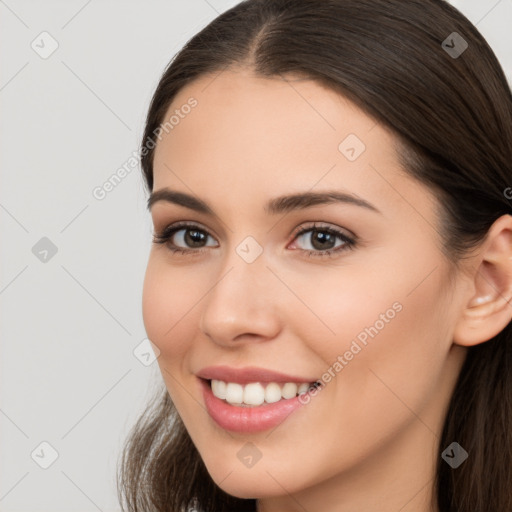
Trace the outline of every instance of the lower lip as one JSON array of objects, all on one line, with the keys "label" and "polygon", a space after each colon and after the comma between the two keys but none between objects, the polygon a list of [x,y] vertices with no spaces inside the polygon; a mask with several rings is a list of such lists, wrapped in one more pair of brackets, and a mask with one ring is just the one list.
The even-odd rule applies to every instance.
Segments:
[{"label": "lower lip", "polygon": [[283,399],[274,403],[251,407],[240,407],[231,405],[224,401],[214,396],[208,381],[200,379],[201,384],[203,388],[203,396],[207,410],[212,419],[222,428],[229,431],[246,433],[264,431],[275,427],[281,423],[292,413],[302,405],[297,396],[290,399]]}]

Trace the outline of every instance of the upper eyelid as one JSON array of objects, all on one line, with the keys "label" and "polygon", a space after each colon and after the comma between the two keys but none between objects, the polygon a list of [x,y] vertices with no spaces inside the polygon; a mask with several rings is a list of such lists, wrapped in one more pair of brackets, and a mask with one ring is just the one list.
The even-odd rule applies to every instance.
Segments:
[{"label": "upper eyelid", "polygon": [[154,223],[154,233],[163,233],[167,231],[171,231],[175,232],[182,229],[192,229],[196,228],[207,233],[210,236],[218,237],[216,235],[212,234],[211,229],[207,228],[200,223],[196,221],[177,221],[172,223],[163,223],[162,227],[158,229],[157,228],[158,223]]},{"label": "upper eyelid", "polygon": [[322,224],[322,221],[314,221],[312,225],[307,225],[305,226],[301,225],[294,229],[292,233],[293,236],[297,236],[305,231],[316,230],[320,231],[322,230],[329,231],[333,231],[340,235],[343,235],[349,238],[356,238],[356,235],[346,228],[337,227],[327,224]]},{"label": "upper eyelid", "polygon": [[[346,228],[342,228],[337,226],[335,227],[323,221],[310,221],[311,224],[306,223],[298,226],[293,230],[290,236],[293,236],[292,241],[305,232],[316,230],[334,231],[337,236],[344,236],[351,239],[357,239],[356,235]],[[215,239],[219,243],[216,236],[211,233],[209,229],[203,226],[198,221],[177,221],[177,222],[164,226],[160,232],[164,233],[169,230],[169,236],[174,236],[175,233],[184,229],[191,229],[198,228],[198,230],[203,231],[209,236]]]},{"label": "upper eyelid", "polygon": [[[178,221],[170,224],[166,224],[160,229],[156,229],[156,224],[153,235],[155,239],[162,238],[166,238],[170,239],[172,237],[178,232],[182,230],[192,229],[197,228],[197,230],[205,232],[208,236],[214,239],[219,243],[216,236],[212,235],[209,229],[206,228],[196,221]],[[195,249],[186,249],[191,251],[195,251]]]}]

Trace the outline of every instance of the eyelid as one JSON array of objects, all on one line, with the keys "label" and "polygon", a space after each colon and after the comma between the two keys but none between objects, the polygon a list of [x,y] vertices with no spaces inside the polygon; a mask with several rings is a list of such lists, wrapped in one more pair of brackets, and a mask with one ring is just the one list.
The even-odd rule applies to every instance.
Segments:
[{"label": "eyelid", "polygon": [[[157,229],[155,224],[154,235],[153,233],[154,241],[157,240],[161,243],[168,241],[175,233],[184,229],[196,230],[204,232],[207,236],[212,238],[216,240],[216,236],[212,235],[209,229],[205,227],[200,223],[196,221],[178,221],[173,223],[164,225],[164,227],[160,229]],[[190,249],[190,251],[196,252],[202,249]]]},{"label": "eyelid", "polygon": [[[322,221],[309,222],[298,226],[293,230],[291,243],[303,234],[312,231],[322,231],[330,233],[343,241],[343,246],[336,248],[314,251],[306,249],[299,249],[299,252],[306,253],[309,258],[317,257],[321,258],[338,256],[338,254],[354,248],[359,245],[359,238],[348,229],[338,227],[334,227]],[[171,252],[192,255],[199,255],[207,251],[207,247],[212,248],[212,246],[208,246],[197,248],[183,248],[178,246],[170,247],[169,240],[178,232],[184,229],[196,230],[201,231],[209,237],[216,239],[210,232],[210,230],[201,225],[201,223],[194,221],[177,221],[154,233],[153,238],[153,243],[166,244]]]},{"label": "eyelid", "polygon": [[[191,221],[183,220],[170,223],[164,222],[160,223],[154,222],[154,233],[163,233],[177,230],[187,228],[191,229],[195,229],[203,231],[213,238],[218,239],[217,235],[216,235],[212,229],[208,228],[204,225],[197,221]],[[157,226],[162,223],[162,228]]]},{"label": "eyelid", "polygon": [[[348,237],[356,239],[357,238],[355,234],[345,228],[333,227],[322,221],[311,221],[308,223],[299,225],[291,232],[292,241],[298,236],[309,230],[318,229],[328,230],[330,229],[337,232],[340,231]],[[212,234],[210,229],[206,227],[199,222],[195,221],[176,221],[175,223],[169,224],[164,223],[164,227],[157,229],[155,222],[154,232],[156,233],[163,234],[171,232],[173,233],[181,228],[197,229],[203,231],[213,238],[217,239],[216,235]]]},{"label": "eyelid", "polygon": [[310,221],[310,223],[307,222],[298,226],[298,227],[294,229],[291,236],[295,239],[299,235],[305,231],[314,230],[322,230],[339,232],[348,238],[357,239],[356,235],[348,229],[336,226],[331,225],[322,221]]}]

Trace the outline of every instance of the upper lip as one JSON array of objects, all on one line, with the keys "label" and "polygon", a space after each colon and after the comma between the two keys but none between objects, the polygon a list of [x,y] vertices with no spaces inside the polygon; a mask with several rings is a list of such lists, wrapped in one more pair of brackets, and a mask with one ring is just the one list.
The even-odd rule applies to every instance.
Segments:
[{"label": "upper lip", "polygon": [[311,383],[317,380],[315,378],[309,379],[295,375],[291,375],[267,369],[256,367],[251,367],[237,368],[226,366],[210,366],[201,369],[196,375],[200,378],[208,380],[220,380],[226,382],[245,384],[253,382],[263,382],[268,383],[272,382],[281,383],[285,383],[289,382],[296,383]]}]

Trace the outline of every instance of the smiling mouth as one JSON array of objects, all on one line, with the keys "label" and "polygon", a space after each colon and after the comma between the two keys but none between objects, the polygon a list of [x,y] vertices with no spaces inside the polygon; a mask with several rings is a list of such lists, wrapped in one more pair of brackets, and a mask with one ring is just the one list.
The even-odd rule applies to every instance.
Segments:
[{"label": "smiling mouth", "polygon": [[284,383],[270,382],[266,383],[262,382],[254,382],[243,384],[213,379],[209,380],[202,379],[208,383],[214,396],[222,400],[231,405],[241,407],[256,407],[266,404],[270,404],[291,399],[297,396],[308,392],[312,388],[316,390],[321,384],[317,381],[310,383],[302,383],[288,382]]}]

